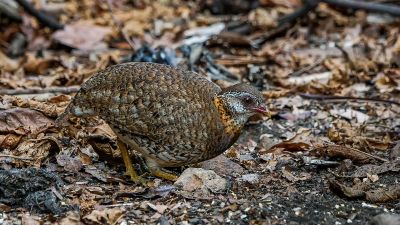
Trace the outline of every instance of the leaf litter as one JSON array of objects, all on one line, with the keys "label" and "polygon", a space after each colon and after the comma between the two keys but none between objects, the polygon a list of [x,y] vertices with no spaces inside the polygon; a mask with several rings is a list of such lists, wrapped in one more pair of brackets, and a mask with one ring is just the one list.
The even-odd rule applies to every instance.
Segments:
[{"label": "leaf litter", "polygon": [[[22,223],[95,224],[156,223],[165,224],[186,223],[201,224],[233,223],[238,224],[308,224],[312,221],[329,224],[364,224],[388,212],[399,215],[399,165],[400,101],[399,90],[400,78],[398,18],[359,10],[352,11],[322,3],[313,10],[288,26],[280,23],[282,16],[289,15],[303,5],[299,0],[277,1],[205,1],[204,5],[193,1],[141,1],[133,2],[110,0],[113,17],[105,1],[33,1],[35,6],[53,16],[64,25],[61,30],[51,30],[28,14],[22,12],[23,23],[1,17],[0,52],[0,128],[0,209],[6,209],[0,216],[1,222]],[[198,72],[223,87],[239,82],[251,83],[262,91],[272,118],[252,118],[238,142],[221,157],[191,167],[186,174],[189,178],[178,187],[169,182],[149,177],[148,188],[134,186],[124,174],[123,163],[116,145],[116,136],[105,123],[97,118],[71,119],[66,127],[54,128],[54,119],[63,111],[77,87],[98,70],[114,64],[127,61],[148,61],[168,64]],[[144,176],[148,176],[139,156],[132,152],[137,170]],[[219,181],[213,184],[206,179],[199,179],[200,170],[203,178],[209,173]],[[27,44],[19,44],[17,32],[23,36]],[[173,170],[180,174],[187,168],[177,168]],[[222,184],[225,188],[211,191]],[[179,187],[187,187],[184,193]]]}]

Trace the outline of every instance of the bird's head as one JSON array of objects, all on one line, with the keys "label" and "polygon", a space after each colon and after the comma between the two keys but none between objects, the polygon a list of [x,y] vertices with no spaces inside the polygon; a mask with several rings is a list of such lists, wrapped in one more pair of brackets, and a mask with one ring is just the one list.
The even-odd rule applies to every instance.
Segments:
[{"label": "bird's head", "polygon": [[266,114],[267,110],[264,102],[264,98],[260,92],[255,88],[251,86],[246,84],[241,83],[229,87],[222,90],[217,96],[221,99],[224,107],[228,112],[235,122],[240,125],[244,125],[250,117],[256,114]]}]

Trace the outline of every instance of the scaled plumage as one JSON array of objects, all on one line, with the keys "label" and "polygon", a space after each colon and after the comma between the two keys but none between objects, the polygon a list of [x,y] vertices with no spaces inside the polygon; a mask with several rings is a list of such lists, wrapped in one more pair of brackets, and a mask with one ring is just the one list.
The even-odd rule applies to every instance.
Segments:
[{"label": "scaled plumage", "polygon": [[220,154],[228,148],[236,141],[242,127],[249,117],[256,112],[251,111],[241,112],[240,107],[247,109],[247,103],[251,104],[262,109],[262,96],[257,90],[247,85],[239,84],[223,90],[213,83],[193,72],[176,69],[165,65],[150,63],[126,63],[109,67],[99,72],[82,85],[81,89],[76,95],[64,114],[61,118],[69,114],[76,116],[98,116],[107,122],[121,140],[131,146],[141,146],[137,150],[149,161],[161,167],[169,167],[185,165],[202,161],[212,158]]}]

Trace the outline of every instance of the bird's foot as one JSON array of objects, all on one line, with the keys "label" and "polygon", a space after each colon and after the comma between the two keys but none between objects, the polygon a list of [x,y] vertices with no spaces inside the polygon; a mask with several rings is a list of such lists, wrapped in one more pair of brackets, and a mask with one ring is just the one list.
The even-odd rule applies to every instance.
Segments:
[{"label": "bird's foot", "polygon": [[176,181],[178,178],[179,177],[172,172],[160,167],[156,162],[150,159],[146,159],[146,163],[150,173],[156,177],[161,178],[172,181]]},{"label": "bird's foot", "polygon": [[144,187],[147,187],[148,186],[148,182],[149,180],[145,178],[144,179],[144,175],[138,176],[135,171],[135,173],[132,173],[128,171],[126,171],[126,175],[130,176],[131,181],[138,185],[140,185]]},{"label": "bird's foot", "polygon": [[117,145],[121,152],[122,157],[126,168],[126,174],[130,176],[131,179],[134,183],[139,184],[143,186],[147,186],[147,180],[141,176],[138,175],[134,168],[132,164],[132,162],[125,144],[118,139]]},{"label": "bird's foot", "polygon": [[178,176],[173,173],[173,172],[165,170],[160,168],[155,168],[157,169],[150,169],[150,170],[152,174],[153,175],[157,177],[172,181],[176,181],[178,178]]}]

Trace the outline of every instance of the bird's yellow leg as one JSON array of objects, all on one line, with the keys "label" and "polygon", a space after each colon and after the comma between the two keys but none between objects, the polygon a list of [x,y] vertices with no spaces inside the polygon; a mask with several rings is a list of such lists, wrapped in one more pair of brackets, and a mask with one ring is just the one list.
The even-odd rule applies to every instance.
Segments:
[{"label": "bird's yellow leg", "polygon": [[145,184],[146,182],[143,178],[139,176],[133,167],[132,162],[125,144],[120,140],[118,138],[117,144],[120,151],[126,168],[126,172],[130,177],[133,182],[138,183]]},{"label": "bird's yellow leg", "polygon": [[149,171],[150,169],[151,174],[157,177],[172,181],[176,181],[178,178],[178,176],[173,173],[172,172],[162,168],[153,161],[148,159],[147,158],[146,163],[147,164]]}]

